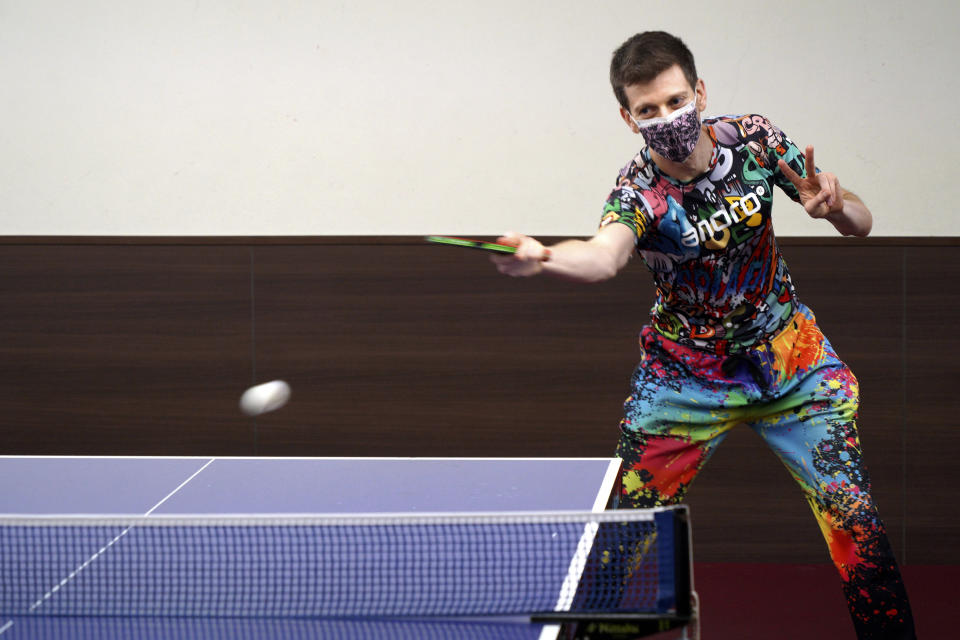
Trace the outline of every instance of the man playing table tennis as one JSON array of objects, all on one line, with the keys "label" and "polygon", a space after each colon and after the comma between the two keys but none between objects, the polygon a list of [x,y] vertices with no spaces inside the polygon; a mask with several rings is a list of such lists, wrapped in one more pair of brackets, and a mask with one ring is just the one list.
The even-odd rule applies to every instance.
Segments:
[{"label": "man playing table tennis", "polygon": [[551,247],[548,260],[544,245],[532,238],[510,232],[498,241],[519,247],[515,256],[492,256],[500,272],[519,277],[545,273],[579,281],[600,281],[616,275],[636,250],[652,273],[658,290],[650,322],[641,332],[641,360],[633,376],[617,451],[623,462],[621,506],[640,508],[671,504],[682,500],[691,482],[733,425],[746,423],[764,438],[801,486],[826,539],[833,560],[840,574],[858,638],[915,638],[912,616],[899,570],[870,493],[870,483],[857,436],[858,382],[817,326],[813,313],[799,301],[774,237],[771,218],[774,185],[801,204],[810,217],[830,223],[843,235],[867,236],[873,223],[871,213],[859,198],[842,187],[835,175],[815,170],[812,146],[803,152],[769,120],[756,114],[702,119],[707,91],[696,73],[693,56],[680,40],[664,32],[645,32],[632,37],[614,53],[610,75],[623,119],[632,132],[642,134],[647,145],[622,169],[606,204],[599,232],[589,240],[568,240]]}]

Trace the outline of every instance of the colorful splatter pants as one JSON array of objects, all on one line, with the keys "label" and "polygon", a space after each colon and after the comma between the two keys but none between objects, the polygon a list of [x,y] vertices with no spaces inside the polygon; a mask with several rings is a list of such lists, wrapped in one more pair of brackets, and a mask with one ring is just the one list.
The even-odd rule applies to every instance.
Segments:
[{"label": "colorful splatter pants", "polygon": [[632,378],[632,394],[625,403],[618,454],[624,460],[620,506],[638,508],[681,502],[694,478],[733,425],[746,423],[767,442],[801,487],[825,537],[833,561],[840,574],[858,638],[914,638],[912,615],[894,555],[870,494],[870,482],[862,460],[857,432],[858,384],[850,369],[839,360],[808,309],[802,307],[785,330],[770,341],[728,358],[689,348],[665,339],[648,327],[642,332],[643,357]]}]

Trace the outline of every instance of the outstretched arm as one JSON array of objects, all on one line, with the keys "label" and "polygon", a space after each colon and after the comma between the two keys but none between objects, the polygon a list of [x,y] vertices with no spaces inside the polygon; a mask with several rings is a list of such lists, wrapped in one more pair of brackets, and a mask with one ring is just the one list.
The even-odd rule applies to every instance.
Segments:
[{"label": "outstretched arm", "polygon": [[635,235],[632,229],[622,224],[610,224],[600,229],[596,235],[588,240],[566,240],[550,247],[548,252],[546,247],[534,238],[510,232],[497,241],[517,247],[517,253],[508,256],[492,255],[491,259],[501,273],[518,277],[535,275],[543,273],[578,282],[597,282],[611,278],[627,263],[635,248]]},{"label": "outstretched arm", "polygon": [[829,221],[841,234],[865,237],[870,233],[872,226],[872,214],[860,198],[840,186],[838,179],[833,173],[816,173],[813,146],[808,146],[805,151],[805,177],[801,177],[782,158],[777,164],[784,175],[797,189],[801,203],[809,215],[816,219],[823,218]]}]

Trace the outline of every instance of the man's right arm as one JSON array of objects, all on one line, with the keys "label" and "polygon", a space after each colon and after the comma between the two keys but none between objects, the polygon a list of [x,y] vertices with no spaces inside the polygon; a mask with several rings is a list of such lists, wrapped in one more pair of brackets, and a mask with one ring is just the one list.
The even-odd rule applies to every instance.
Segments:
[{"label": "man's right arm", "polygon": [[568,280],[583,282],[598,282],[611,278],[626,265],[635,250],[636,236],[631,228],[623,224],[610,224],[601,228],[596,235],[588,240],[567,240],[547,248],[534,238],[513,233],[509,233],[499,238],[497,242],[517,246],[517,252],[512,255],[495,255],[490,257],[500,272],[508,275],[522,277],[544,273]]}]

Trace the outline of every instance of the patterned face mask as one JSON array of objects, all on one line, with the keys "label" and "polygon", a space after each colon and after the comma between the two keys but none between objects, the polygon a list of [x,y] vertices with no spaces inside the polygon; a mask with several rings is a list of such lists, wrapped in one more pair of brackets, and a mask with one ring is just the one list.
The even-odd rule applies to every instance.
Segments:
[{"label": "patterned face mask", "polygon": [[689,103],[665,117],[639,121],[630,116],[632,121],[639,129],[649,147],[665,158],[674,162],[682,162],[688,158],[693,151],[699,139],[701,132],[701,122],[696,105],[696,98]]}]

